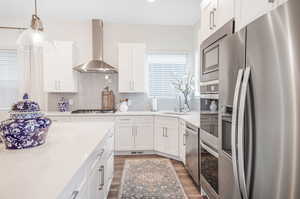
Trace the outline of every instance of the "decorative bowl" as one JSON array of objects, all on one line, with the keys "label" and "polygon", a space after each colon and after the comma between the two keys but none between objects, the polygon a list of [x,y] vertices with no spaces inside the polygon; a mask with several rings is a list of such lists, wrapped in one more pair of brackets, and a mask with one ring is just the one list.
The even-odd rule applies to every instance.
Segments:
[{"label": "decorative bowl", "polygon": [[10,118],[0,123],[0,137],[4,143],[7,149],[21,149],[30,148],[34,147],[39,146],[45,143],[48,131],[49,128],[52,122],[49,118],[44,117],[44,113],[40,112],[40,107],[36,102],[29,100],[28,96],[29,95],[25,94],[22,101],[20,101],[13,105],[12,110],[10,113]]}]

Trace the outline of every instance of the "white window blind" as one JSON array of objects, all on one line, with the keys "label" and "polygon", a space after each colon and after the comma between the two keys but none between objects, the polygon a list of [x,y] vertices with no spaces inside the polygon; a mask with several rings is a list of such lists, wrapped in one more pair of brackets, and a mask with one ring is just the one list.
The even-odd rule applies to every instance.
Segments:
[{"label": "white window blind", "polygon": [[0,49],[0,100],[0,109],[8,109],[13,103],[17,101],[18,96],[19,78],[19,68],[17,62],[17,50],[2,50]]},{"label": "white window blind", "polygon": [[177,79],[181,79],[186,73],[187,61],[187,54],[183,53],[181,54],[152,54],[148,55],[148,60],[150,73],[149,81],[150,89],[150,96],[163,97],[174,97],[176,93],[171,83]]}]

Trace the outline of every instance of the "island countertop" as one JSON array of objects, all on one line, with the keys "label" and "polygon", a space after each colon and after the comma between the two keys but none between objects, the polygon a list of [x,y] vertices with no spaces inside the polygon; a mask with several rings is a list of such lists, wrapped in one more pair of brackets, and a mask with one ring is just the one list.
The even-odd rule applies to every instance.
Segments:
[{"label": "island countertop", "polygon": [[39,147],[29,149],[13,151],[4,150],[3,145],[0,151],[0,199],[54,199],[60,194],[76,172],[87,159],[90,154],[94,151],[96,147],[103,139],[109,130],[113,128],[114,122],[92,122],[86,121],[73,123],[67,122],[54,122],[50,128],[48,133],[48,137],[45,144]]}]

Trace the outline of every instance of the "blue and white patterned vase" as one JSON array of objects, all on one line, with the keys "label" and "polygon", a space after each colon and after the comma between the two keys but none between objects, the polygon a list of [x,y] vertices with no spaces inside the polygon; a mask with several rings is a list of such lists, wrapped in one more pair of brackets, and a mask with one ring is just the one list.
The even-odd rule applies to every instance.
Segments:
[{"label": "blue and white patterned vase", "polygon": [[57,106],[59,111],[61,112],[65,112],[69,111],[69,104],[67,100],[66,101],[64,97],[63,97],[58,101]]},{"label": "blue and white patterned vase", "polygon": [[16,149],[22,149],[35,147],[44,144],[47,136],[48,130],[52,122],[49,118],[44,117],[44,114],[40,110],[38,103],[30,100],[27,94],[25,94],[22,101],[18,102],[12,106],[12,110],[10,112],[10,118],[0,123],[0,137],[4,143],[7,149],[15,150]]}]

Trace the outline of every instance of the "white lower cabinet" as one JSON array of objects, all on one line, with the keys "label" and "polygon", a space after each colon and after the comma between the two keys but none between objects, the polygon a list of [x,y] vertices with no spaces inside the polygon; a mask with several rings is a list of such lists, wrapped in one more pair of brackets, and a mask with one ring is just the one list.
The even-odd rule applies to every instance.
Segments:
[{"label": "white lower cabinet", "polygon": [[59,199],[103,199],[107,198],[113,177],[114,165],[114,131],[110,130],[103,141],[97,146],[95,151],[89,156],[84,164],[74,176],[70,182],[58,198]]},{"label": "white lower cabinet", "polygon": [[159,152],[167,154],[173,156],[179,157],[179,137],[178,120],[177,118],[161,117],[156,117],[155,126],[156,126],[155,133],[155,150]]},{"label": "white lower cabinet", "polygon": [[115,149],[117,151],[140,151],[153,150],[154,148],[154,131],[153,122],[154,120],[152,116],[132,116],[134,117],[126,116],[121,116],[117,118],[116,130]]},{"label": "white lower cabinet", "polygon": [[180,152],[179,150],[180,155],[178,156],[180,156],[180,160],[185,164],[185,156],[186,150],[185,152],[186,146],[186,137],[185,130],[186,126],[185,125],[185,121],[183,120],[179,120],[179,146],[180,146],[179,148]]}]

